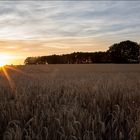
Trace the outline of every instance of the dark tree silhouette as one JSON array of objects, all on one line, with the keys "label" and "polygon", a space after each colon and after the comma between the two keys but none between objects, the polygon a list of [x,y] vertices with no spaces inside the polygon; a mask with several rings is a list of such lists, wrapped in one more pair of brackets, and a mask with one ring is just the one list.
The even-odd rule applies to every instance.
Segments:
[{"label": "dark tree silhouette", "polygon": [[140,47],[138,43],[127,40],[128,41],[124,41],[117,44],[117,43],[111,46],[107,52],[110,54],[111,60],[114,63],[137,63],[138,61],[139,51]]},{"label": "dark tree silhouette", "polygon": [[27,57],[24,62],[26,65],[32,65],[37,64],[37,58],[39,57]]},{"label": "dark tree silhouette", "polygon": [[140,60],[139,54],[140,46],[138,43],[127,40],[119,43],[114,44],[110,47],[109,48],[106,52],[75,52],[70,54],[56,55],[45,56],[35,57],[28,57],[25,59],[25,63],[26,65],[31,64],[47,64],[45,63],[52,64],[80,64],[97,63],[138,63]]}]

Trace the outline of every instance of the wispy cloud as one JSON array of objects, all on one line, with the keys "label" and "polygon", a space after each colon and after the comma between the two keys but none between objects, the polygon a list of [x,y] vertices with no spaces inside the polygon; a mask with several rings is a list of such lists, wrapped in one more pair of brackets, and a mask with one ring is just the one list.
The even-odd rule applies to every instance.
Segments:
[{"label": "wispy cloud", "polygon": [[[103,50],[107,49],[108,45],[113,43],[119,41],[126,39],[130,39],[139,42],[140,30],[140,2],[138,1],[100,1],[101,2],[93,1],[38,1],[11,1],[7,2],[1,1],[0,4],[0,41],[8,41],[7,45],[5,44],[2,46],[0,42],[0,51],[4,52],[8,51],[13,53],[17,51],[24,51],[23,56],[30,55],[30,51],[33,52],[33,55],[41,55],[45,52],[54,53],[64,53],[70,51],[79,50],[79,51],[83,50],[88,51]],[[14,41],[10,45],[10,40],[16,40],[14,45]],[[27,41],[24,43],[21,41]]]}]

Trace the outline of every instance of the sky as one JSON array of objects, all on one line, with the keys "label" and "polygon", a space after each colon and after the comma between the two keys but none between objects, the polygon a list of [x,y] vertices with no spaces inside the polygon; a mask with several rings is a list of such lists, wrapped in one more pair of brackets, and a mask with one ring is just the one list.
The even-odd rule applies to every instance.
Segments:
[{"label": "sky", "polygon": [[56,54],[62,54],[82,51],[85,52],[106,51],[112,44],[125,40],[131,40],[140,43],[140,1],[37,1],[5,1],[0,1],[0,58],[4,54],[9,55],[10,59],[9,63],[22,64],[25,58],[29,56],[38,56]]}]

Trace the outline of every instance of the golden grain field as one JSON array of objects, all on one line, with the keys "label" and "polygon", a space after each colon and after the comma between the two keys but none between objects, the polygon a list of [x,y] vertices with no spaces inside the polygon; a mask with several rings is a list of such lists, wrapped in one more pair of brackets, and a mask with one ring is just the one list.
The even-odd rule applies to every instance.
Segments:
[{"label": "golden grain field", "polygon": [[3,69],[0,70],[0,139],[9,140],[140,140],[140,64],[123,65],[117,64],[116,65],[110,64],[99,64],[75,65],[70,65],[53,65],[21,66],[7,66]]}]

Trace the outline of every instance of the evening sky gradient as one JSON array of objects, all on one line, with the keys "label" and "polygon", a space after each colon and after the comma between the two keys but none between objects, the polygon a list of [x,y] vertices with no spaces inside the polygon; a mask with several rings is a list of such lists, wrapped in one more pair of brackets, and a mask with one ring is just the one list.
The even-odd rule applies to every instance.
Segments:
[{"label": "evening sky gradient", "polygon": [[38,1],[14,1],[8,2],[0,1],[0,54],[10,54],[12,57],[11,63],[22,63],[24,59],[28,56],[37,56],[55,54],[71,53],[72,52],[82,51],[86,52],[103,51],[107,50],[109,46],[117,42],[123,41],[128,39],[133,41],[140,42],[140,1],[99,1],[101,2],[93,1]]}]

